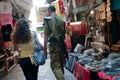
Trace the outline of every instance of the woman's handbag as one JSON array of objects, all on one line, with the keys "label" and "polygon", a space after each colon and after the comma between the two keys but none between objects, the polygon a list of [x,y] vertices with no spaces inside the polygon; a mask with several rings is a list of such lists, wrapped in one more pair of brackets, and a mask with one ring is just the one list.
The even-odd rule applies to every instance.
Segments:
[{"label": "woman's handbag", "polygon": [[43,48],[39,41],[35,32],[34,33],[34,44],[35,42],[34,49],[34,59],[36,64],[39,65],[44,65],[45,64],[46,56],[45,56]]}]

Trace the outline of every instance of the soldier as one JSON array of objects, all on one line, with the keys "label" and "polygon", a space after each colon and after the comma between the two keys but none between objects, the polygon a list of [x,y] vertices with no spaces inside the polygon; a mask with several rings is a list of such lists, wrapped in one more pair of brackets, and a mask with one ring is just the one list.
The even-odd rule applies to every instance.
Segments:
[{"label": "soldier", "polygon": [[48,16],[50,17],[46,17],[44,18],[45,22],[44,23],[45,27],[44,38],[44,42],[45,52],[47,55],[47,48],[46,46],[48,41],[50,44],[50,50],[49,48],[50,52],[51,66],[53,72],[57,79],[58,80],[64,80],[64,53],[61,47],[64,45],[60,45],[62,44],[60,43],[64,41],[65,29],[65,22],[58,17],[55,13],[56,10],[54,6],[49,6],[48,9]]}]

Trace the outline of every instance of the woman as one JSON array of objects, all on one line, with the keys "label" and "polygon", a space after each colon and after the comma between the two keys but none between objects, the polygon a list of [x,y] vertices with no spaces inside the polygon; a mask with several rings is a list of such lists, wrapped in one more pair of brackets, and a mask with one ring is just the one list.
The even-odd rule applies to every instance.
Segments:
[{"label": "woman", "polygon": [[28,22],[24,19],[19,19],[16,24],[15,30],[13,34],[13,41],[15,44],[15,50],[19,51],[17,50],[21,49],[20,56],[20,66],[22,69],[25,76],[26,80],[37,80],[38,68],[39,67],[34,64],[33,54],[34,50],[34,33],[30,31],[30,27]]}]

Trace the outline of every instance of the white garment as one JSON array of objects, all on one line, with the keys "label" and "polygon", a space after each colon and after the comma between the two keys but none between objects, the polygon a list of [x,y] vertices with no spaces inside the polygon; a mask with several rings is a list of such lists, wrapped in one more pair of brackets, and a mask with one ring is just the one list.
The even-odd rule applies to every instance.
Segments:
[{"label": "white garment", "polygon": [[12,13],[12,7],[10,2],[0,2],[0,14],[5,14]]}]

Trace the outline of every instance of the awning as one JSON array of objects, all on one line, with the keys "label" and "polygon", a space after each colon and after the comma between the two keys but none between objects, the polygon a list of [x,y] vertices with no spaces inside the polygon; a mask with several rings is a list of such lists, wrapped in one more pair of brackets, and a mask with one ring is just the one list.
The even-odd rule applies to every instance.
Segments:
[{"label": "awning", "polygon": [[55,0],[46,0],[46,3],[52,3],[53,1],[57,1]]}]

